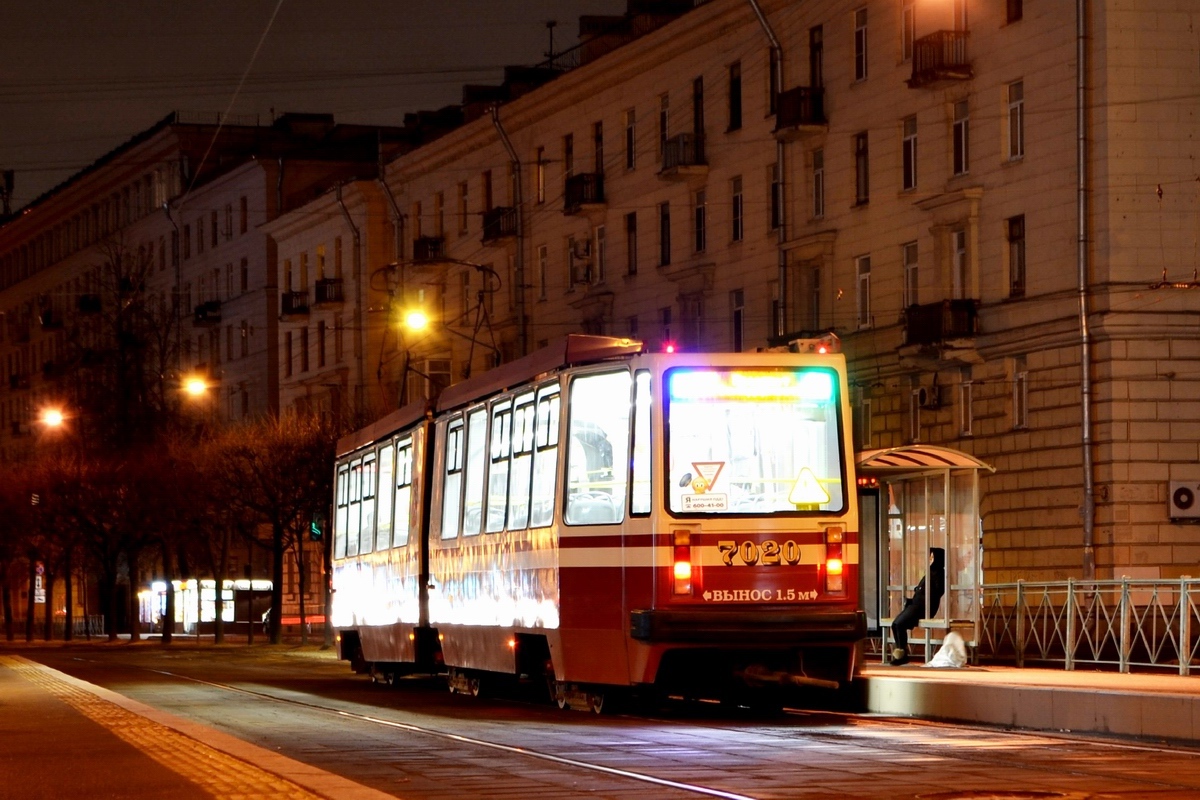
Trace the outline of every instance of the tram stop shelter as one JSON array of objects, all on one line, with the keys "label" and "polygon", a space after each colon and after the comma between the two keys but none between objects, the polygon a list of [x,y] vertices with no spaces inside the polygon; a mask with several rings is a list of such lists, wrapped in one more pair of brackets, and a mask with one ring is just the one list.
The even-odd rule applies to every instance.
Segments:
[{"label": "tram stop shelter", "polygon": [[928,548],[937,547],[945,549],[945,594],[935,614],[931,615],[927,606],[920,627],[914,630],[909,643],[924,646],[927,661],[946,630],[957,630],[973,653],[979,638],[982,574],[982,532],[979,508],[979,471],[995,472],[995,468],[967,453],[944,447],[915,444],[860,452],[856,455],[860,497],[860,566],[862,602],[869,628],[878,639],[884,658],[888,652],[888,627],[929,567]]}]

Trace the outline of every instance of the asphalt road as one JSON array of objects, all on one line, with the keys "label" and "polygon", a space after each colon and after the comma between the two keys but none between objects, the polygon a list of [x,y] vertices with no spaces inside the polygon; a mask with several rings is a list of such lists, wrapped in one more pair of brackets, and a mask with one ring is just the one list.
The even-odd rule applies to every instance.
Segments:
[{"label": "asphalt road", "polygon": [[669,708],[666,712],[600,715],[560,710],[531,696],[523,700],[452,695],[438,679],[409,679],[392,686],[377,685],[317,650],[266,646],[185,646],[148,644],[7,649],[155,707],[387,793],[406,798],[651,798],[699,797],[1026,800],[1069,798],[1163,800],[1200,797],[1200,751],[822,712],[761,715],[704,705]]}]

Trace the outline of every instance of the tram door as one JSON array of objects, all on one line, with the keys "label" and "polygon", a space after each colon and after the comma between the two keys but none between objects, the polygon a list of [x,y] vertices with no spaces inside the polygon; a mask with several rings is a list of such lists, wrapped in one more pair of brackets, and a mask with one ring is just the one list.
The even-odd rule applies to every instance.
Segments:
[{"label": "tram door", "polygon": [[876,490],[863,490],[859,492],[860,512],[860,551],[859,558],[860,580],[860,606],[865,612],[869,631],[878,631],[880,618],[881,557],[881,552],[886,552],[886,547],[881,549],[880,508],[880,493]]}]

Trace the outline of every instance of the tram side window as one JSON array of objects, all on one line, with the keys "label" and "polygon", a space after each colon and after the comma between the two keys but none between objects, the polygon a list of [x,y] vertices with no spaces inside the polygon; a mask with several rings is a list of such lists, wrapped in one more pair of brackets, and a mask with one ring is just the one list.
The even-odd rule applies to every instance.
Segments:
[{"label": "tram side window", "polygon": [[462,417],[458,417],[450,421],[447,430],[445,464],[443,482],[443,506],[441,539],[453,539],[458,537],[461,502],[464,433]]},{"label": "tram side window", "polygon": [[336,480],[334,544],[334,558],[344,558],[346,554],[349,478],[349,468],[344,465],[338,468]]},{"label": "tram side window", "polygon": [[390,444],[379,449],[379,483],[375,550],[380,551],[388,549],[391,543],[392,531],[392,492],[388,490],[392,485],[394,473],[394,448]]},{"label": "tram side window", "polygon": [[635,375],[635,408],[632,468],[633,472],[631,499],[631,514],[649,514],[651,507],[651,482],[652,460],[651,437],[651,390],[650,375],[648,371],[640,370]]},{"label": "tram side window", "polygon": [[377,464],[376,458],[372,455],[364,459],[362,467],[362,502],[359,553],[364,554],[372,552],[374,541],[375,506],[374,502]]},{"label": "tram side window", "polygon": [[512,414],[510,400],[493,404],[490,443],[490,460],[488,476],[488,491],[487,516],[485,531],[491,533],[503,530],[505,525],[505,515],[508,501],[510,441]]},{"label": "tram side window", "polygon": [[407,544],[409,529],[411,506],[413,451],[412,438],[398,441],[394,508],[395,514],[394,532],[392,546],[397,547]]},{"label": "tram side window", "polygon": [[569,524],[600,524],[617,523],[623,520],[628,484],[631,402],[631,374],[626,371],[577,377],[572,383],[570,399],[569,444],[567,463],[567,498],[565,521]]},{"label": "tram side window", "polygon": [[556,387],[549,391],[543,390],[539,392],[536,414],[535,444],[529,528],[543,527],[552,524],[554,518],[555,486],[559,429],[560,397]]},{"label": "tram side window", "polygon": [[529,523],[529,503],[531,484],[531,470],[533,459],[535,408],[533,401],[535,395],[531,392],[517,398],[512,417],[511,447],[512,451],[509,482],[508,515],[508,524],[510,529],[517,530],[525,528]]},{"label": "tram side window", "polygon": [[462,530],[463,536],[479,534],[481,530],[486,452],[485,448],[487,419],[486,410],[481,408],[473,411],[468,415],[466,441],[465,485]]},{"label": "tram side window", "polygon": [[347,533],[347,556],[356,556],[359,551],[359,536],[361,509],[361,496],[362,464],[361,460],[357,460],[351,463],[349,473],[349,495]]}]

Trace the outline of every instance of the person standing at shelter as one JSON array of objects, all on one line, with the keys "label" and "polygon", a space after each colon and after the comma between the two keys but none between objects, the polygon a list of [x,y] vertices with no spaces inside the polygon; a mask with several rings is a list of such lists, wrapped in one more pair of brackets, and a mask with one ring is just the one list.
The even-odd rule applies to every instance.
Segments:
[{"label": "person standing at shelter", "polygon": [[936,616],[945,589],[945,551],[941,548],[929,548],[929,564],[927,573],[917,585],[912,596],[907,600],[901,612],[892,620],[891,627],[895,645],[889,664],[896,666],[902,665],[908,662],[907,646],[909,633],[926,615],[926,601],[928,597],[928,617]]}]

